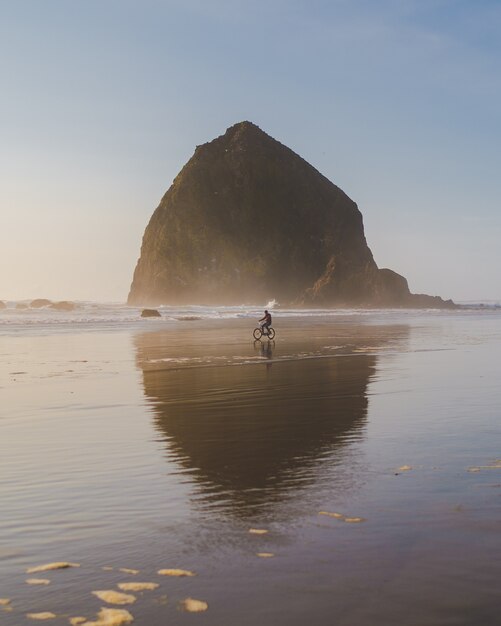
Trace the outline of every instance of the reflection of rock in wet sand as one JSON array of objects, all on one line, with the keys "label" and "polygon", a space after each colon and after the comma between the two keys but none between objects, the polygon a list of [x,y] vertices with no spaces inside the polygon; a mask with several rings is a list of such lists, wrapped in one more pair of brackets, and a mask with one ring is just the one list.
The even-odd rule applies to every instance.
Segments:
[{"label": "reflection of rock in wet sand", "polygon": [[242,505],[253,505],[275,500],[299,484],[308,484],[321,457],[342,449],[354,438],[359,437],[364,427],[368,407],[367,385],[375,370],[377,355],[363,354],[333,358],[293,359],[274,363],[272,373],[260,365],[155,370],[151,364],[163,356],[157,345],[153,347],[151,334],[136,337],[138,362],[143,369],[144,391],[154,407],[156,427],[164,438],[169,452],[198,482],[212,502],[219,500]]}]

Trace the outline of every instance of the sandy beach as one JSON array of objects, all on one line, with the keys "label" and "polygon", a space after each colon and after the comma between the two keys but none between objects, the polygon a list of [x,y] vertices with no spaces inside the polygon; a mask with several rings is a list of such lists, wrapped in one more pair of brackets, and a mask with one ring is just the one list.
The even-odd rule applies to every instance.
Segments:
[{"label": "sandy beach", "polygon": [[[3,334],[1,360],[0,483],[0,597],[8,601],[0,607],[1,624],[14,626],[31,621],[26,615],[51,612],[55,624],[79,615],[93,621],[102,606],[128,610],[137,624],[273,624],[334,623],[344,626],[386,625],[495,624],[498,616],[499,563],[493,556],[499,544],[500,495],[499,398],[501,316],[498,312],[399,312],[275,318],[276,340],[253,342],[254,319],[192,319],[130,327],[84,331],[80,327]],[[107,603],[93,591],[120,591],[119,583],[155,583],[124,592],[135,599],[125,606]],[[56,562],[80,565],[28,574],[27,569]],[[165,569],[183,570],[194,575],[159,575]],[[28,585],[25,580],[37,577],[50,582]]]}]

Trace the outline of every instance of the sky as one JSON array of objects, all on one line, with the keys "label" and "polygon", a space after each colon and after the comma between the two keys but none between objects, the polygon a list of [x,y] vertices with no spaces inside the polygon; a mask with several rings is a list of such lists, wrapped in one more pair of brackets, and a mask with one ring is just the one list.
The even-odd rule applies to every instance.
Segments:
[{"label": "sky", "polygon": [[501,148],[501,0],[112,0],[0,0],[0,300],[39,298],[125,302],[145,227],[165,191],[199,144],[212,140],[237,121],[250,120],[304,158],[357,202],[364,218],[366,238],[379,267],[389,267],[408,278],[411,291],[461,300],[501,300]]}]

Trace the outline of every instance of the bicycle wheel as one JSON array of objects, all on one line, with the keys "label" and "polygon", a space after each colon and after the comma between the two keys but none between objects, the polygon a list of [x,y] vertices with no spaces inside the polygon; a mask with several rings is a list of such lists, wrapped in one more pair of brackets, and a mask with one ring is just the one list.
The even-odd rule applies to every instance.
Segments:
[{"label": "bicycle wheel", "polygon": [[268,337],[270,340],[274,339],[275,335],[275,330],[271,327],[269,327],[268,332]]},{"label": "bicycle wheel", "polygon": [[259,340],[261,338],[262,334],[262,332],[260,328],[255,328],[253,332],[253,337],[257,340]]}]

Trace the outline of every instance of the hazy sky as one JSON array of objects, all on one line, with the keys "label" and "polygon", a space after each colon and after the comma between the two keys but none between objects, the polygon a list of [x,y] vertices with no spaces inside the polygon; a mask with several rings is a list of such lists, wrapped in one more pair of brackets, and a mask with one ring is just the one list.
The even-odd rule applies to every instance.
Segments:
[{"label": "hazy sky", "polygon": [[408,278],[411,290],[458,299],[501,299],[500,269],[501,265],[501,1],[495,0],[0,0],[0,300],[38,297],[125,301],[145,226],[178,171],[191,156],[196,145],[211,140],[235,122],[248,119],[305,158],[357,202],[364,218],[367,239],[379,267],[390,267]]}]

